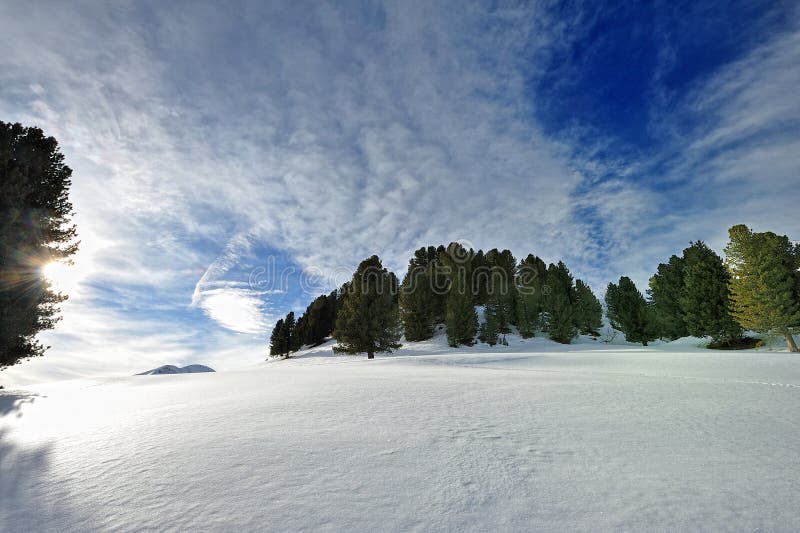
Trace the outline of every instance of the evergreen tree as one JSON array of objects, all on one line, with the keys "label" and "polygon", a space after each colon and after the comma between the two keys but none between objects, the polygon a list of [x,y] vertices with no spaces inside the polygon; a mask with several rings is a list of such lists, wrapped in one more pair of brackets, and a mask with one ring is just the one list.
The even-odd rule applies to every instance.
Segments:
[{"label": "evergreen tree", "polygon": [[65,165],[56,140],[45,136],[39,128],[29,128],[0,121],[0,369],[13,365],[25,359],[43,355],[46,349],[35,337],[40,331],[51,329],[58,320],[59,305],[68,296],[55,292],[42,273],[42,267],[53,261],[66,260],[77,251],[75,226],[71,224],[72,207],[68,197],[72,170]]},{"label": "evergreen tree", "polygon": [[654,318],[658,336],[672,340],[689,335],[681,302],[681,296],[684,291],[684,259],[672,254],[667,263],[658,264],[657,272],[650,278],[648,293],[651,299]]},{"label": "evergreen tree", "polygon": [[279,319],[274,326],[270,339],[270,356],[278,356],[284,353],[283,347],[284,335],[283,328],[284,330],[284,323],[283,319]]},{"label": "evergreen tree", "polygon": [[486,253],[485,260],[486,264],[489,268],[488,290],[485,301],[487,304],[491,304],[495,311],[500,333],[509,333],[511,324],[516,322],[516,288],[515,284],[516,274],[516,260],[509,250],[498,251],[497,249],[493,249]]},{"label": "evergreen tree", "polygon": [[471,264],[472,280],[472,286],[473,300],[475,305],[484,305],[487,301],[489,272],[490,268],[486,260],[483,250],[478,250],[473,256]]},{"label": "evergreen tree", "polygon": [[599,336],[599,329],[602,325],[602,305],[588,285],[578,278],[575,282],[575,289],[576,325],[580,333],[586,335]]},{"label": "evergreen tree", "polygon": [[352,279],[337,317],[334,335],[339,344],[333,349],[338,352],[353,353],[367,353],[369,359],[373,359],[376,352],[389,351],[397,348],[400,334],[399,315],[396,299],[397,278],[383,267],[379,257],[375,255],[361,262]]},{"label": "evergreen tree", "polygon": [[480,325],[479,332],[479,340],[492,346],[497,344],[500,331],[498,315],[496,304],[486,304],[484,307],[484,322]]},{"label": "evergreen tree", "polygon": [[401,321],[403,325],[405,337],[408,341],[419,341],[428,339],[433,336],[433,328],[437,313],[439,296],[435,294],[433,285],[432,274],[433,267],[427,257],[426,249],[422,248],[415,252],[415,257],[410,260],[408,269],[401,286],[399,300]]},{"label": "evergreen tree", "polygon": [[684,276],[684,285],[679,299],[687,330],[690,335],[699,337],[710,336],[717,342],[727,343],[741,337],[741,328],[729,314],[729,275],[721,258],[701,241],[693,243],[683,251]]},{"label": "evergreen tree", "polygon": [[517,298],[516,307],[517,323],[520,334],[523,338],[533,337],[536,330],[541,328],[541,315],[544,303],[544,286],[546,285],[547,267],[540,258],[530,254],[519,264],[516,283],[517,289]]},{"label": "evergreen tree", "polygon": [[731,274],[730,285],[733,317],[743,326],[757,332],[783,335],[790,352],[798,352],[792,334],[800,324],[800,275],[798,271],[800,264],[800,250],[785,236],[779,236],[771,232],[755,233],[744,225],[736,225],[729,229],[730,241],[726,249],[727,261]]},{"label": "evergreen tree", "polygon": [[560,262],[556,265],[551,264],[548,268],[546,281],[547,290],[544,296],[544,308],[547,319],[547,328],[550,339],[560,343],[569,344],[577,334],[576,319],[575,290],[572,276],[564,263]]},{"label": "evergreen tree", "polygon": [[296,333],[295,329],[296,325],[294,312],[290,311],[286,316],[284,320],[283,335],[282,346],[283,350],[283,354],[288,356],[291,351],[292,351],[296,341]]},{"label": "evergreen tree", "polygon": [[446,315],[445,320],[448,342],[451,346],[455,347],[461,344],[472,345],[476,336],[478,327],[477,315],[473,303],[470,263],[462,258],[468,257],[468,252],[457,243],[453,243],[439,256],[439,260],[449,273],[450,280],[446,303]]},{"label": "evergreen tree", "polygon": [[295,338],[295,350],[305,345],[315,346],[323,342],[326,338],[330,336],[334,328],[336,312],[337,313],[336,290],[329,295],[321,295],[314,299],[297,322]]},{"label": "evergreen tree", "polygon": [[290,350],[292,352],[300,350],[306,343],[306,339],[309,334],[309,327],[310,313],[304,312],[297,321],[294,330],[294,335],[292,336]]},{"label": "evergreen tree", "polygon": [[622,276],[617,284],[609,283],[605,297],[608,317],[613,328],[622,331],[629,342],[640,342],[646,347],[649,341],[656,339],[656,329],[651,307],[629,277]]},{"label": "evergreen tree", "polygon": [[505,307],[507,300],[507,296],[504,292],[508,283],[503,272],[496,268],[489,280],[490,284],[487,291],[487,300],[484,306],[484,321],[479,330],[479,338],[481,341],[491,345],[497,344],[499,334],[507,332],[508,322],[507,310]]}]

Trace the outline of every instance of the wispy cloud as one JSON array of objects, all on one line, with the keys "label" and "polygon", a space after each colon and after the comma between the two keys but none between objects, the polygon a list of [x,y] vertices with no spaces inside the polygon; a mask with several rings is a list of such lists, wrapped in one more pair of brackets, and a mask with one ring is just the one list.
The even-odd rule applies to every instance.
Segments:
[{"label": "wispy cloud", "polygon": [[[534,5],[510,9],[428,3],[294,4],[233,3],[223,9],[211,3],[72,4],[7,2],[0,6],[0,49],[14,51],[0,56],[0,118],[39,125],[58,138],[74,174],[73,199],[83,246],[76,262],[81,284],[64,310],[65,320],[47,338],[54,346],[45,358],[5,373],[16,380],[41,379],[51,367],[64,373],[124,373],[162,362],[214,362],[224,368],[261,359],[270,323],[291,308],[301,310],[309,299],[297,281],[284,288],[253,286],[248,276],[274,254],[299,271],[310,266],[333,276],[353,268],[361,258],[378,252],[389,267],[400,270],[415,247],[463,238],[479,247],[509,247],[518,255],[534,252],[550,260],[565,258],[574,272],[597,286],[626,271],[644,278],[660,259],[690,239],[707,238],[716,244],[722,227],[751,218],[796,232],[779,218],[790,212],[788,191],[798,167],[794,153],[798,110],[790,88],[797,85],[797,32],[777,35],[737,61],[708,75],[688,93],[653,102],[675,106],[676,123],[651,124],[670,140],[651,150],[628,150],[616,139],[574,120],[556,135],[541,115],[548,103],[535,89],[554,60],[567,60],[571,41],[590,36],[585,13],[562,14]],[[741,196],[759,185],[749,176],[766,167],[776,186],[758,200]],[[565,64],[562,72],[573,72],[581,64]]]}]

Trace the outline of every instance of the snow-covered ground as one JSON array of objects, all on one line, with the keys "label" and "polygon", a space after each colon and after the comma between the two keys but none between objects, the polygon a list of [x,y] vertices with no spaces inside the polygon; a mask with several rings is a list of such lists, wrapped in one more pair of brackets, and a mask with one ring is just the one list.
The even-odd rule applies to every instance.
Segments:
[{"label": "snow-covered ground", "polygon": [[0,391],[0,531],[166,530],[171,531],[299,531],[686,530],[799,531],[800,520],[800,356],[776,351],[717,352],[699,349],[696,339],[645,348],[588,341],[564,347],[542,339],[510,339],[509,346],[448,349],[440,336],[379,358],[330,356],[329,344],[310,350],[301,357],[265,363],[247,371],[115,378],[36,385],[24,391]]}]

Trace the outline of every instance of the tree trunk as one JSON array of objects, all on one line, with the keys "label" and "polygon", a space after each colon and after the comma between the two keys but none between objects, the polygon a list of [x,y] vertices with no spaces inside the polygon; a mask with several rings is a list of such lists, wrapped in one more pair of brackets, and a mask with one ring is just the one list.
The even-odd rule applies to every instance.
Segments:
[{"label": "tree trunk", "polygon": [[368,359],[374,359],[374,352],[371,350],[369,350],[368,353]]},{"label": "tree trunk", "polygon": [[787,330],[783,330],[782,333],[785,339],[788,348],[790,352],[800,352],[795,342],[791,333]]}]

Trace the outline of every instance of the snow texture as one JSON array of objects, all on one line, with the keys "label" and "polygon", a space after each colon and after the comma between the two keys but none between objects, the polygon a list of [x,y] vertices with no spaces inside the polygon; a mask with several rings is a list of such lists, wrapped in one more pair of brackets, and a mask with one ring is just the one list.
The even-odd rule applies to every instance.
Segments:
[{"label": "snow texture", "polygon": [[332,356],[329,343],[287,360],[267,362],[251,370],[144,379],[133,377],[55,383],[0,393],[0,531],[311,531],[492,531],[615,530],[800,531],[800,357],[781,351],[716,352],[698,348],[696,339],[646,348],[605,344],[585,338],[577,345],[560,346],[543,339],[508,338],[510,346],[449,349],[440,336],[368,362],[364,357]]}]

